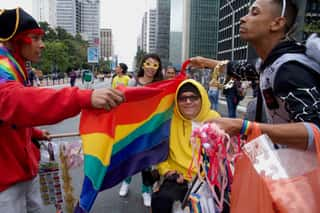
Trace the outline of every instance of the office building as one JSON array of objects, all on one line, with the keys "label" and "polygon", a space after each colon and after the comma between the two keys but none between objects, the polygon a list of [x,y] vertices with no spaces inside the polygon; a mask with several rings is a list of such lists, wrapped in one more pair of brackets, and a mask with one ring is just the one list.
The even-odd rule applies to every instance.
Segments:
[{"label": "office building", "polygon": [[56,26],[56,0],[33,0],[32,3],[33,8],[32,9],[32,13],[36,20],[37,20],[40,22],[47,22],[51,27],[55,28]]},{"label": "office building", "polygon": [[220,0],[219,22],[218,41],[218,52],[217,59],[242,60],[253,59],[257,57],[255,51],[249,46],[247,42],[241,40],[240,37],[239,32],[240,18],[247,14],[249,8],[251,4],[249,0]]},{"label": "office building", "polygon": [[77,18],[80,18],[80,32],[82,35],[86,35],[87,39],[89,43],[89,46],[94,46],[99,47],[100,45],[100,1],[98,0],[79,0],[79,9],[77,8],[78,15]]},{"label": "office building", "polygon": [[183,0],[171,0],[171,4],[170,23],[170,31],[169,52],[169,64],[173,65],[174,66],[178,69],[180,69],[182,61],[182,35],[183,15]]},{"label": "office building", "polygon": [[170,0],[157,0],[157,20],[156,41],[156,52],[160,57],[162,61],[163,67],[166,67],[169,63],[169,50],[170,30]]},{"label": "office building", "polygon": [[76,1],[78,4],[78,1],[72,0],[56,0],[56,21],[57,27],[60,27],[64,29],[69,33],[73,35],[80,31],[76,26]]},{"label": "office building", "polygon": [[64,28],[67,32],[73,35],[77,33],[81,34],[83,38],[89,42],[89,46],[95,46],[99,47],[100,39],[100,0],[56,0],[56,22],[57,26]]},{"label": "office building", "polygon": [[147,39],[147,52],[151,53],[155,53],[156,51],[156,37],[157,17],[157,10],[153,9],[151,9],[150,11],[149,9],[148,20]]},{"label": "office building", "polygon": [[200,55],[206,57],[212,58],[216,58],[217,52],[218,21],[219,5],[219,1],[207,0],[191,0],[190,5],[190,15],[189,24],[190,22],[189,31],[189,57],[191,57]]},{"label": "office building", "polygon": [[106,28],[102,28],[100,31],[100,58],[105,61],[110,59],[112,57],[113,53],[113,49],[112,34],[112,29]]},{"label": "office building", "polygon": [[143,17],[142,20],[141,32],[140,39],[140,43],[139,45],[142,51],[146,52],[148,51],[147,48],[147,39],[148,41],[147,37],[148,31],[147,33],[148,25],[148,12],[145,12]]}]

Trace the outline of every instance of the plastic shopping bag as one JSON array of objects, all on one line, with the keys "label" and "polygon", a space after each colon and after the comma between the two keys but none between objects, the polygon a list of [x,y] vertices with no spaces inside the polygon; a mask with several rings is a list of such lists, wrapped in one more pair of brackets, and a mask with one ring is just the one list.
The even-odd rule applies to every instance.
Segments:
[{"label": "plastic shopping bag", "polygon": [[231,206],[232,212],[279,212],[283,213],[288,212],[292,213],[299,212],[318,212],[320,205],[317,201],[317,197],[320,193],[320,175],[319,158],[320,134],[317,128],[313,127],[316,145],[318,153],[293,149],[274,149],[273,144],[267,136],[261,134],[259,128],[255,125],[251,138],[260,136],[245,145],[243,149],[246,154],[243,154],[236,164],[235,174],[234,179],[235,181],[232,187]]},{"label": "plastic shopping bag", "polygon": [[235,166],[234,181],[231,188],[231,212],[234,213],[252,212],[259,213],[271,213],[275,212],[273,206],[273,202],[270,194],[266,185],[263,180],[255,170],[251,163],[250,159],[244,154],[237,160]]}]

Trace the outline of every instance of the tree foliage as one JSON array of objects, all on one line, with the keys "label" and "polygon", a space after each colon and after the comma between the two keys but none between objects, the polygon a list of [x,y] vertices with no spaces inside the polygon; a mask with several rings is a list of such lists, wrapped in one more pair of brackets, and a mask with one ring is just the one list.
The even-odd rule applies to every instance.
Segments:
[{"label": "tree foliage", "polygon": [[310,23],[305,25],[304,27],[304,31],[309,34],[312,33],[320,33],[320,20],[316,20]]},{"label": "tree foliage", "polygon": [[43,71],[44,74],[55,72],[66,72],[74,68],[88,68],[89,66],[87,63],[87,51],[88,43],[82,39],[81,35],[77,34],[73,36],[67,32],[67,31],[60,27],[54,29],[49,26],[47,22],[40,22],[40,27],[45,31],[44,40],[46,48],[43,51],[42,60],[36,67]]}]

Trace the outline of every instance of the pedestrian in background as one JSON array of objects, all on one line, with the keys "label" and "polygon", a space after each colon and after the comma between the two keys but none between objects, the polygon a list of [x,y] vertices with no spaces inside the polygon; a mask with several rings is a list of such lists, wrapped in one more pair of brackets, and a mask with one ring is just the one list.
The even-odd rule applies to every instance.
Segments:
[{"label": "pedestrian in background", "polygon": [[227,84],[223,85],[223,94],[225,95],[227,104],[228,112],[228,117],[231,118],[236,118],[237,107],[239,104],[239,103],[244,97],[242,93],[241,83],[239,79],[230,76],[226,78],[226,83]]},{"label": "pedestrian in background", "polygon": [[129,86],[128,85],[130,78],[127,74],[128,67],[127,66],[125,63],[119,63],[119,64],[115,69],[116,75],[113,77],[112,82],[112,88],[116,88],[118,85],[127,86]]},{"label": "pedestrian in background", "polygon": [[77,74],[73,68],[69,75],[70,79],[70,86],[73,87],[75,86],[76,78],[77,78]]},{"label": "pedestrian in background", "polygon": [[175,67],[173,66],[168,66],[165,70],[164,80],[165,79],[171,79],[175,77],[177,73],[177,71]]},{"label": "pedestrian in background", "polygon": [[28,74],[28,81],[30,86],[33,86],[34,85],[35,75],[33,68],[29,67],[27,70]]},{"label": "pedestrian in background", "polygon": [[0,212],[13,213],[40,213],[42,205],[37,175],[38,173],[39,151],[32,141],[34,139],[49,139],[48,133],[35,128],[36,126],[53,124],[80,113],[81,109],[102,108],[109,110],[122,102],[124,98],[122,92],[110,89],[88,90],[80,90],[77,88],[64,88],[60,90],[45,88],[31,87],[27,87],[28,77],[25,65],[26,61],[39,62],[42,50],[44,49],[44,44],[42,40],[44,32],[33,17],[20,8],[15,9],[0,10],[0,108],[0,148],[0,198]]},{"label": "pedestrian in background", "polygon": [[219,79],[220,74],[219,69],[215,68],[212,73],[211,75],[211,79],[209,83],[209,87],[208,94],[211,104],[211,109],[214,109],[216,112],[218,109],[219,101],[219,97],[220,89],[223,89],[223,85],[224,84],[220,83],[220,77]]}]

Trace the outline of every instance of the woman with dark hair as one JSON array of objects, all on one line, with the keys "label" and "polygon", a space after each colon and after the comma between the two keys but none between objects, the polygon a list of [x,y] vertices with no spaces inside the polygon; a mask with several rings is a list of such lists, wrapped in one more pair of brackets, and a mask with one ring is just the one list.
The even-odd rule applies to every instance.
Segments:
[{"label": "woman with dark hair", "polygon": [[141,61],[137,75],[136,79],[132,79],[132,80],[129,84],[129,86],[143,86],[150,83],[158,81],[163,80],[162,67],[161,59],[160,58],[157,54],[151,53],[146,55],[145,55]]},{"label": "woman with dark hair", "polygon": [[[129,82],[128,86],[143,86],[153,82],[163,80],[162,67],[160,57],[156,54],[147,54],[142,59],[140,64],[138,73],[136,78],[132,78]],[[142,186],[141,190],[143,199],[143,204],[147,207],[151,207],[151,191],[153,183],[153,179],[152,175],[151,168],[146,168],[141,172],[142,176]],[[131,177],[127,177],[122,183],[119,193],[120,196],[123,197],[127,195],[129,189],[129,185],[131,181]]]}]

